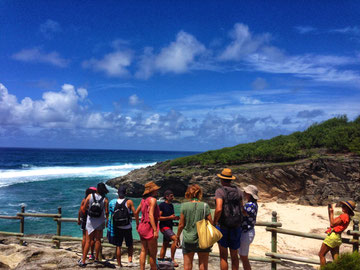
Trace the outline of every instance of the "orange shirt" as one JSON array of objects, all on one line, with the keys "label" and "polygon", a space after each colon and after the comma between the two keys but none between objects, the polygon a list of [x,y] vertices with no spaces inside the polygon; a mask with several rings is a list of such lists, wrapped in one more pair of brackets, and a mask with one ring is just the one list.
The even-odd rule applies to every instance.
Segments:
[{"label": "orange shirt", "polygon": [[334,227],[333,226],[333,230],[337,233],[340,233],[344,231],[348,226],[350,222],[350,218],[348,214],[344,213],[339,216],[342,222],[341,224]]}]

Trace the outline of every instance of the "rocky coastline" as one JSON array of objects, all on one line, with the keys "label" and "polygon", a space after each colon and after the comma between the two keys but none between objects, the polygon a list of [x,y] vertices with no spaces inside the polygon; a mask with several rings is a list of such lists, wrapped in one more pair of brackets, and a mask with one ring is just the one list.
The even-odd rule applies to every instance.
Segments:
[{"label": "rocky coastline", "polygon": [[[306,205],[324,205],[344,199],[351,199],[360,204],[360,162],[360,156],[348,154],[330,154],[316,157],[288,162],[276,163],[265,163],[233,164],[229,166],[237,178],[234,182],[241,187],[251,184],[255,185],[259,188],[261,201],[291,202]],[[203,188],[205,200],[212,202],[215,191],[220,185],[219,181],[216,176],[226,165],[221,164],[208,166],[199,165],[183,167],[169,165],[169,160],[152,166],[131,171],[127,175],[108,180],[107,184],[115,188],[122,184],[128,186],[128,195],[132,197],[141,197],[146,181],[153,181],[161,187],[161,193],[167,189],[172,189],[177,197],[183,197],[188,184],[198,184]]]}]

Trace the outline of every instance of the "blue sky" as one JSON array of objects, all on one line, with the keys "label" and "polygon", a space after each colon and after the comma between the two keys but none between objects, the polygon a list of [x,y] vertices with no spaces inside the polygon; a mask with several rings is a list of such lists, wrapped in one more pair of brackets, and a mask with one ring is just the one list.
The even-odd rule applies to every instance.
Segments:
[{"label": "blue sky", "polygon": [[356,1],[114,1],[0,1],[1,22],[0,27],[0,146],[29,147],[85,148],[204,151],[264,139],[305,129],[313,123],[344,114],[351,120],[360,114],[360,2]]}]

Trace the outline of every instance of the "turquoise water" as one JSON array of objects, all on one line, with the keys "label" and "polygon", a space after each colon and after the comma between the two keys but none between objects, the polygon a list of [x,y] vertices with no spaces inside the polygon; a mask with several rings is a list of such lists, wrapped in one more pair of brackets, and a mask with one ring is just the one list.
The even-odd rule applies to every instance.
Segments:
[{"label": "turquoise water", "polygon": [[[136,151],[108,150],[75,150],[41,149],[0,148],[0,206],[0,215],[9,215],[13,216],[20,211],[21,205],[25,205],[25,212],[57,213],[58,206],[62,206],[62,216],[76,218],[81,201],[84,197],[86,188],[115,177],[127,174],[131,170],[155,164],[156,162],[194,154],[193,152]],[[25,234],[56,234],[56,222],[49,218],[41,218],[25,217]],[[19,220],[6,220],[0,219],[0,231],[19,232]],[[74,223],[62,223],[62,235],[81,236],[81,232],[78,225]],[[117,197],[116,190],[109,187],[109,200]],[[140,202],[140,198],[132,198],[136,208]],[[179,205],[175,205],[175,212],[179,215]],[[138,237],[134,229],[134,238]]]}]

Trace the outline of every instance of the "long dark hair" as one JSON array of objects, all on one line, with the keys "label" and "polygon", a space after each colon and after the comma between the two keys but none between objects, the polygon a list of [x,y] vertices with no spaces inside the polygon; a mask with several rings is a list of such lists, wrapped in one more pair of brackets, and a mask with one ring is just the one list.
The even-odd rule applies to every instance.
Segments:
[{"label": "long dark hair", "polygon": [[85,200],[88,196],[88,195],[97,192],[93,189],[90,188],[86,189],[85,196]]},{"label": "long dark hair", "polygon": [[97,192],[103,197],[105,197],[108,192],[109,192],[104,183],[99,183],[97,186]]}]

